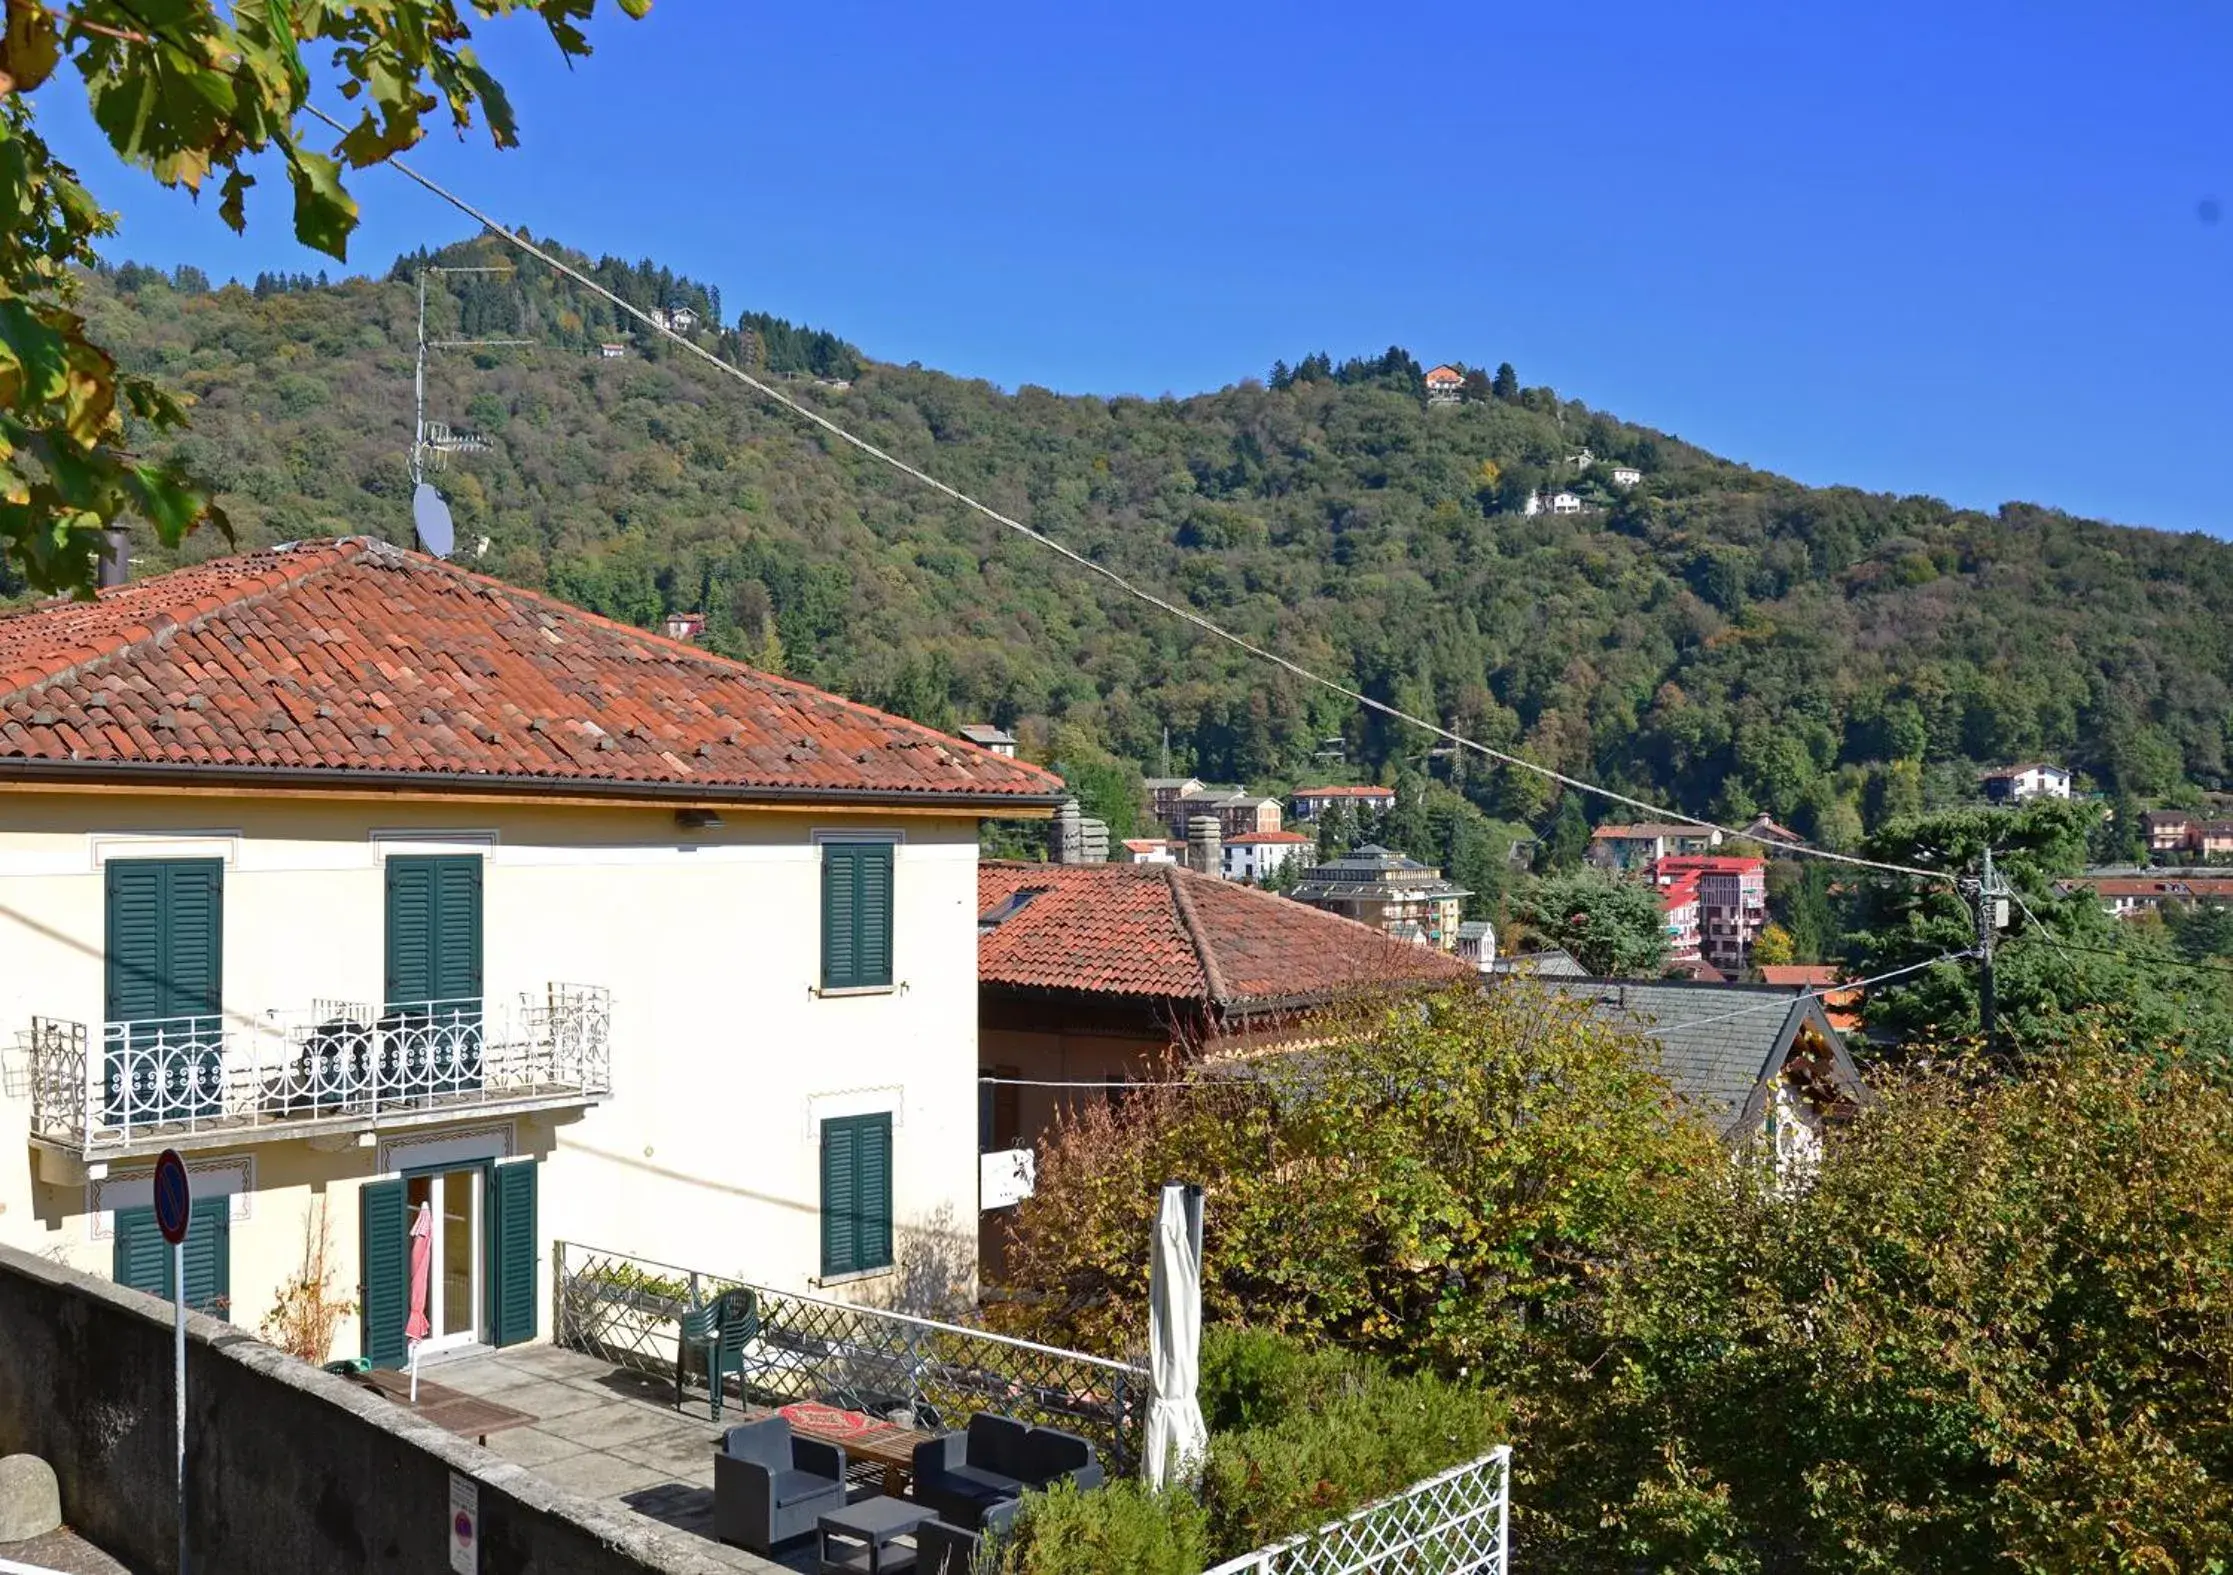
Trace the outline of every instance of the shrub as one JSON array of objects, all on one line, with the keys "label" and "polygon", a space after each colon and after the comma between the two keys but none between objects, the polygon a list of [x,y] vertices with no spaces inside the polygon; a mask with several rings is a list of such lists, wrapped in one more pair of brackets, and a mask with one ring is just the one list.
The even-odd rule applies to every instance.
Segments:
[{"label": "shrub", "polygon": [[1206,1422],[1213,1435],[1271,1425],[1309,1408],[1312,1396],[1358,1385],[1370,1369],[1370,1363],[1336,1346],[1308,1346],[1269,1330],[1240,1326],[1211,1326],[1202,1333],[1199,1396]]},{"label": "shrub", "polygon": [[1012,1532],[986,1562],[1003,1575],[1197,1575],[1209,1565],[1202,1508],[1183,1490],[1151,1491],[1138,1482],[1119,1480],[1085,1493],[1065,1485],[1045,1494],[1027,1494]]},{"label": "shrub", "polygon": [[1329,1374],[1334,1382],[1313,1390],[1305,1382],[1286,1392],[1289,1408],[1257,1426],[1213,1433],[1202,1486],[1210,1540],[1220,1559],[1313,1528],[1434,1474],[1483,1455],[1508,1435],[1508,1414],[1501,1401],[1473,1387],[1427,1374],[1396,1377],[1369,1360],[1341,1358],[1338,1353],[1298,1352],[1297,1360],[1276,1373],[1275,1385]]}]

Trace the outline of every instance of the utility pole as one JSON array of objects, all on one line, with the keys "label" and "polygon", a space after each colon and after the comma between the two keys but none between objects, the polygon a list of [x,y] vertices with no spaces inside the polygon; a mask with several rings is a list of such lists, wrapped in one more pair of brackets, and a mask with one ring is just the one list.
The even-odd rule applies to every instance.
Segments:
[{"label": "utility pole", "polygon": [[1982,1036],[1987,1053],[1991,1054],[1995,1047],[1997,1008],[1995,993],[1994,955],[1998,897],[1992,859],[1992,850],[1989,844],[1983,850],[1982,876],[1978,883],[1976,918],[1976,931],[1980,962],[1979,1006]]}]

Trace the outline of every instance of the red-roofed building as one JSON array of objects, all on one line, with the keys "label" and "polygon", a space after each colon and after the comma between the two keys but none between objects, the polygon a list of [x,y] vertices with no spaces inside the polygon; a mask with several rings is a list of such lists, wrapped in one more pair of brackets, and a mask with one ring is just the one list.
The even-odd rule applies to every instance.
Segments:
[{"label": "red-roofed building", "polygon": [[1439,365],[1424,374],[1424,383],[1430,405],[1454,404],[1459,402],[1464,382],[1464,374],[1456,368],[1448,365]]},{"label": "red-roofed building", "polygon": [[1312,822],[1337,805],[1346,804],[1357,814],[1381,815],[1395,807],[1396,795],[1392,787],[1368,785],[1329,785],[1298,788],[1290,795],[1297,820]]},{"label": "red-roofed building", "polygon": [[1052,1126],[1058,1110],[1161,1074],[1173,1059],[1293,1043],[1324,1011],[1395,990],[1461,985],[1479,977],[1461,961],[1288,899],[1168,864],[1041,865],[987,861],[978,867],[980,1045],[987,1090],[980,1108],[980,1140],[989,1154],[1030,1146]]},{"label": "red-roofed building", "polygon": [[1664,889],[1694,883],[1698,897],[1700,955],[1732,977],[1749,970],[1752,946],[1765,922],[1765,861],[1755,857],[1708,855],[1674,855],[1657,859],[1651,866],[1652,880]]},{"label": "red-roofed building", "polygon": [[1798,993],[1817,994],[1830,1025],[1842,1033],[1851,1033],[1860,1027],[1859,1007],[1862,993],[1859,988],[1839,988],[1845,975],[1834,964],[1788,964],[1784,965],[1763,965],[1757,970],[1763,984],[1792,989]]},{"label": "red-roofed building", "polygon": [[1278,830],[1246,833],[1226,840],[1222,846],[1223,873],[1227,879],[1262,884],[1291,865],[1306,869],[1316,863],[1317,849],[1315,839],[1306,833]]},{"label": "red-roofed building", "polygon": [[1063,796],[1052,775],[870,708],[389,545],[357,538],[256,551],[0,617],[0,876],[0,1032],[20,1047],[28,1080],[0,1102],[0,1131],[28,1161],[0,1167],[0,1239],[153,1290],[168,1259],[152,1236],[150,1164],[164,1146],[184,1150],[197,1194],[186,1294],[253,1328],[300,1265],[305,1229],[329,1221],[334,1283],[364,1288],[335,1353],[404,1360],[408,1223],[427,1218],[436,1261],[478,1266],[430,1287],[428,1344],[509,1344],[547,1334],[553,1237],[612,1242],[670,1262],[704,1262],[710,1240],[751,1244],[723,1261],[779,1286],[877,1284],[918,1246],[967,1273],[980,1180],[974,1144],[976,847],[982,817],[1046,817]]},{"label": "red-roofed building", "polygon": [[1668,957],[1672,961],[1697,960],[1701,958],[1701,940],[1700,896],[1697,878],[1686,876],[1667,883],[1661,889],[1661,900],[1666,923]]}]

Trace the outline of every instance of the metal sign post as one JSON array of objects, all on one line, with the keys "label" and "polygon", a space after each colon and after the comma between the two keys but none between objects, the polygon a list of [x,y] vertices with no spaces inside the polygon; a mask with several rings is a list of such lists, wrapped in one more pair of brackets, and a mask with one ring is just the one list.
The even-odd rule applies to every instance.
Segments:
[{"label": "metal sign post", "polygon": [[186,1422],[186,1330],[183,1249],[191,1221],[191,1193],[185,1163],[175,1150],[165,1149],[157,1161],[153,1186],[154,1210],[159,1231],[170,1248],[174,1303],[174,1365],[175,1477],[179,1575],[187,1575]]}]

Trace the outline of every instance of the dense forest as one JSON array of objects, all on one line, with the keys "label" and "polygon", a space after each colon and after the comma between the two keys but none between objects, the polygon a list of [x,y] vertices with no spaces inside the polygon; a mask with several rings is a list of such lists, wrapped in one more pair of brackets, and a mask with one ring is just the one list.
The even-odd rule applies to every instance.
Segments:
[{"label": "dense forest", "polygon": [[[1831,845],[1971,793],[1975,764],[2049,755],[2128,804],[2226,788],[2233,674],[2233,549],[2214,540],[2105,525],[2018,503],[1985,515],[1922,498],[1803,487],[1526,385],[1510,366],[1469,370],[1461,402],[1429,406],[1419,360],[1403,349],[1342,361],[1315,350],[1216,392],[1187,398],[1063,397],[868,360],[837,336],[755,313],[725,319],[718,291],[645,261],[577,261],[633,306],[694,309],[699,342],[997,507],[1325,673],[1503,749],[1730,822],[1764,810]],[[492,440],[442,471],[463,554],[491,573],[641,625],[700,611],[713,647],[934,722],[992,719],[1097,783],[1169,768],[1274,789],[1329,772],[1431,778],[1449,837],[1475,822],[1572,846],[1604,807],[1560,802],[1539,779],[1429,748],[1436,741],[1261,666],[807,428],[534,263],[484,240],[402,259],[380,280],[277,277],[214,288],[195,272],[120,265],[86,281],[85,311],[126,363],[194,396],[191,431],[164,442],[219,485],[241,545],[347,531],[406,540],[414,278],[423,265],[519,264],[516,273],[430,278],[430,337],[525,337],[532,346],[434,352],[429,415]],[[1571,490],[1581,513],[1528,512],[1527,498]],[[1346,767],[1313,758],[1338,737]],[[227,550],[205,534],[189,556]]]}]

